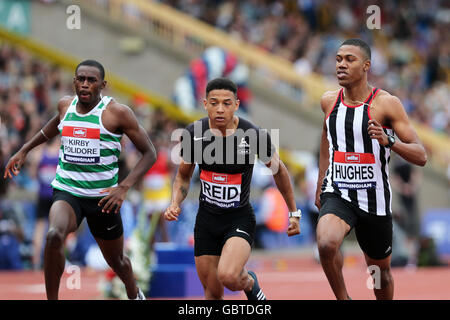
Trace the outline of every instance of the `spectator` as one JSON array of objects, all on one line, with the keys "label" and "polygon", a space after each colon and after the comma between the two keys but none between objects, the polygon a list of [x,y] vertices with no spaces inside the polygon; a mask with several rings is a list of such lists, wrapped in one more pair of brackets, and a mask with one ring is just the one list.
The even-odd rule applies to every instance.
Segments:
[{"label": "spectator", "polygon": [[[2,179],[0,183],[0,270],[15,270],[22,269],[22,263],[20,255],[19,242],[23,237],[23,233],[16,215],[5,199],[7,189],[7,185],[6,181]],[[0,140],[0,162],[1,172],[4,172],[4,165],[5,165],[1,147],[1,138]]]},{"label": "spectator", "polygon": [[20,242],[24,239],[24,235],[18,215],[14,210],[12,206],[9,202],[2,200],[0,203],[0,270],[19,270],[23,268],[22,260],[20,250]]}]

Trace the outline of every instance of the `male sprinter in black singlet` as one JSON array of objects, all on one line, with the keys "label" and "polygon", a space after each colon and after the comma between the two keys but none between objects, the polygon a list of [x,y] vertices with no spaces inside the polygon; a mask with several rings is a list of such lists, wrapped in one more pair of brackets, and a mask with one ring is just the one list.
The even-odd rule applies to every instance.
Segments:
[{"label": "male sprinter in black singlet", "polygon": [[300,233],[299,221],[301,212],[297,209],[288,171],[273,148],[268,133],[246,120],[234,115],[239,106],[236,85],[228,79],[218,78],[209,82],[206,88],[206,97],[204,104],[209,116],[190,124],[183,133],[181,146],[182,160],[173,184],[173,194],[171,204],[165,213],[165,220],[176,220],[180,212],[180,205],[187,195],[192,174],[197,163],[199,164],[201,185],[200,200],[194,231],[195,247],[195,259],[197,271],[204,288],[206,299],[223,299],[224,286],[233,291],[244,290],[249,300],[265,300],[266,298],[259,286],[255,273],[244,268],[249,258],[255,230],[255,220],[254,213],[249,201],[250,185],[255,155],[270,168],[276,183],[286,202],[290,212],[287,234],[291,236]]},{"label": "male sprinter in black singlet", "polygon": [[[389,180],[388,164],[391,149],[411,163],[424,166],[427,160],[427,155],[399,99],[385,91],[370,86],[367,81],[371,55],[369,46],[361,39],[348,39],[340,47],[336,56],[336,70],[338,81],[342,89],[324,94],[321,100],[321,106],[325,116],[320,150],[319,173],[316,196],[316,204],[320,211],[317,229],[317,240],[322,267],[337,299],[349,299],[342,273],[343,259],[339,250],[344,238],[354,226],[358,242],[365,255],[366,265],[378,268],[380,279],[375,279],[374,292],[377,299],[393,299],[394,286],[390,268],[390,260],[392,249],[392,226],[391,203],[392,196]],[[394,131],[398,138],[394,138]]]}]

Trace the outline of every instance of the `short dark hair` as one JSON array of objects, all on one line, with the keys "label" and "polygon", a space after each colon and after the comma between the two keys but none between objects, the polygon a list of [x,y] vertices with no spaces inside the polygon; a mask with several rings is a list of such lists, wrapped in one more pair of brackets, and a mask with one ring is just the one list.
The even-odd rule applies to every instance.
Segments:
[{"label": "short dark hair", "polygon": [[341,46],[346,45],[350,45],[360,47],[366,56],[367,60],[371,60],[371,50],[368,44],[364,41],[358,38],[351,38],[353,39],[348,39],[344,41],[341,45]]},{"label": "short dark hair", "polygon": [[213,90],[218,90],[222,89],[231,91],[234,95],[236,98],[237,96],[237,87],[235,83],[229,79],[227,78],[217,78],[208,82],[207,86],[206,87],[206,96],[208,96],[209,92]]},{"label": "short dark hair", "polygon": [[88,66],[95,67],[99,70],[101,78],[101,80],[104,80],[105,75],[105,71],[104,68],[101,63],[95,60],[85,60],[78,64],[75,70],[75,74],[78,71],[79,67],[84,66]]}]

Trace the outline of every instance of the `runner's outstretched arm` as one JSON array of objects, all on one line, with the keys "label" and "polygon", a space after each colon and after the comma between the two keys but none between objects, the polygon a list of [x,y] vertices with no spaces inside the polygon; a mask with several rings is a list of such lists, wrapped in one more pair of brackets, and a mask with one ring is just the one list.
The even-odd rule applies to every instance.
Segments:
[{"label": "runner's outstretched arm", "polygon": [[67,96],[60,99],[58,106],[58,114],[57,114],[45,124],[43,128],[32,137],[28,142],[23,145],[17,153],[12,156],[5,167],[4,178],[12,178],[13,173],[16,177],[19,173],[21,168],[25,162],[27,154],[34,148],[41,144],[46,142],[59,134],[58,126],[60,122],[60,115],[66,111],[67,101],[73,98]]},{"label": "runner's outstretched arm", "polygon": [[190,182],[193,172],[195,168],[195,164],[187,163],[182,160],[179,167],[173,184],[172,197],[171,204],[167,209],[164,214],[164,218],[169,221],[178,220],[178,216],[181,211],[180,206],[186,197],[188,193]]}]

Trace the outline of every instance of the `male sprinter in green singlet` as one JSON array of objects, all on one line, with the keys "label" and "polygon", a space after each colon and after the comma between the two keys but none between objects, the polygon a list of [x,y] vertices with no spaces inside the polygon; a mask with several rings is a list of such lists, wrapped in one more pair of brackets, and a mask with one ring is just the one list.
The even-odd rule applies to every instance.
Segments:
[{"label": "male sprinter in green singlet", "polygon": [[[29,151],[59,134],[62,135],[58,169],[52,185],[54,190],[53,201],[49,215],[49,229],[47,236],[44,257],[44,268],[47,299],[58,299],[59,283],[65,267],[64,244],[67,235],[77,229],[85,216],[91,232],[95,238],[108,264],[124,283],[129,299],[142,300],[146,298],[136,285],[130,260],[123,254],[123,227],[119,211],[129,189],[142,176],[149,170],[156,160],[156,153],[153,145],[145,131],[139,124],[131,109],[100,93],[106,86],[104,67],[98,62],[93,60],[87,60],[80,63],[75,70],[74,84],[76,97],[63,97],[58,104],[58,113],[29,141],[6,164],[4,178],[12,178],[12,174],[18,175]],[[126,134],[143,155],[135,167],[122,182],[118,185],[118,160],[121,148],[120,143],[122,134]]]}]

